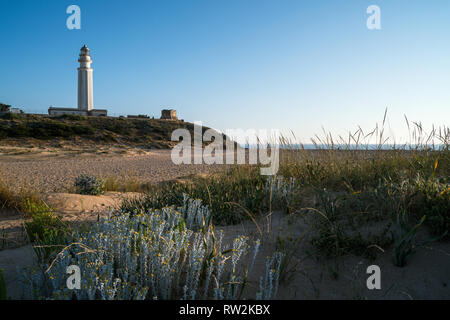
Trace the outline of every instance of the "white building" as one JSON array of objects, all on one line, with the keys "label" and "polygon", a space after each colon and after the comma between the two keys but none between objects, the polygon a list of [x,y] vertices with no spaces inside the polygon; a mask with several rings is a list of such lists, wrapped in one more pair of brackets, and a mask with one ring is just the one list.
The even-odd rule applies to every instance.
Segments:
[{"label": "white building", "polygon": [[16,114],[22,114],[24,113],[21,109],[17,108],[11,108],[10,111],[11,113]]},{"label": "white building", "polygon": [[66,114],[89,116],[107,116],[107,110],[103,109],[94,109],[93,98],[93,70],[91,67],[92,60],[90,56],[90,49],[85,45],[81,48],[81,52],[78,61],[81,65],[78,69],[78,108],[59,108],[51,106],[48,110],[49,115],[54,116],[58,116]]}]

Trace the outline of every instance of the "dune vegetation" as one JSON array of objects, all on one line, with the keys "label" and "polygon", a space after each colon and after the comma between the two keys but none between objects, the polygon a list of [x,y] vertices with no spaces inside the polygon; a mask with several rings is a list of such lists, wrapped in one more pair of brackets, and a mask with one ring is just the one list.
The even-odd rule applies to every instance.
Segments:
[{"label": "dune vegetation", "polygon": [[[281,212],[287,217],[300,217],[308,226],[310,243],[316,249],[315,254],[325,258],[338,258],[349,254],[375,260],[380,250],[393,249],[393,265],[404,267],[417,249],[433,241],[448,241],[450,225],[450,153],[448,147],[450,132],[446,127],[426,134],[418,123],[409,131],[413,141],[405,145],[388,145],[382,128],[365,135],[360,129],[346,139],[338,138],[335,142],[330,135],[315,138],[316,150],[307,150],[283,137],[278,175],[270,177],[260,175],[258,166],[240,165],[206,176],[198,176],[153,185],[144,181],[124,181],[110,177],[101,181],[102,190],[139,191],[141,195],[124,201],[121,206],[92,225],[75,230],[56,222],[48,216],[50,210],[34,210],[28,231],[40,259],[40,265],[31,272],[26,272],[27,291],[35,298],[122,299],[202,299],[275,298],[281,280],[288,278],[288,272],[295,272],[291,265],[292,248],[297,239],[278,239],[278,243],[267,261],[265,270],[251,277],[253,262],[266,233],[270,232],[270,220],[273,212]],[[238,236],[228,246],[222,243],[222,235],[214,229],[220,226],[236,224],[249,219],[258,226],[259,239],[251,239],[245,234]],[[82,279],[83,290],[74,295],[64,288],[65,274],[62,270],[72,263],[79,265],[88,276]],[[19,203],[6,191],[0,189],[2,203]],[[426,236],[416,237],[422,231]]]}]

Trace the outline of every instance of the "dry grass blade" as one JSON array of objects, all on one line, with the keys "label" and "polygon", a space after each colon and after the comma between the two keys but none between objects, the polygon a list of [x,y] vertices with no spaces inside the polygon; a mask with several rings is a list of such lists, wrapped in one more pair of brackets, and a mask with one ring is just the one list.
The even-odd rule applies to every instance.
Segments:
[{"label": "dry grass blade", "polygon": [[226,204],[235,205],[242,209],[250,218],[253,221],[262,237],[263,233],[259,225],[256,220],[250,212],[249,210],[248,210],[244,207],[238,203],[234,202],[226,202]]}]

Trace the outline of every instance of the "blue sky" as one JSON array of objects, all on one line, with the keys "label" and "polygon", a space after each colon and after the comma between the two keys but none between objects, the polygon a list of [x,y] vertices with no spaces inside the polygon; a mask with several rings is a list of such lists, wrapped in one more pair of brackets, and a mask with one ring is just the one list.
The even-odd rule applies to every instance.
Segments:
[{"label": "blue sky", "polygon": [[[228,128],[275,128],[294,131],[297,137],[306,142],[323,127],[337,134],[356,129],[357,125],[368,130],[383,119],[384,109],[388,107],[389,126],[397,139],[406,136],[405,114],[412,120],[422,121],[425,126],[450,124],[450,1],[446,0],[303,0],[154,0],[98,0],[80,1],[51,0],[45,1],[0,0],[0,65],[2,72],[0,79],[0,102],[22,107],[28,112],[45,113],[49,105],[77,107],[77,57],[84,42],[91,48],[94,72],[94,103],[97,108],[108,108],[110,115],[147,114],[159,117],[161,107],[174,107],[185,121],[202,121],[205,125],[224,130]],[[66,9],[71,3],[81,7],[81,30],[67,30],[66,25]],[[381,30],[367,30],[367,7],[374,4],[381,8]]]}]

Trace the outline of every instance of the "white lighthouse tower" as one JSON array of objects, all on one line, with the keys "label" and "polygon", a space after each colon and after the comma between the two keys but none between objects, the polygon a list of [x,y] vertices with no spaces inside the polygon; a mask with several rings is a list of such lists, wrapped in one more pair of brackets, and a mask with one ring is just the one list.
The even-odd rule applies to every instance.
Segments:
[{"label": "white lighthouse tower", "polygon": [[90,49],[85,45],[81,48],[81,52],[78,61],[80,63],[80,67],[78,69],[78,109],[86,111],[90,111],[94,108],[93,103],[93,69],[89,66],[91,66],[92,60],[90,56]]},{"label": "white lighthouse tower", "polygon": [[78,69],[78,108],[55,107],[51,106],[48,110],[50,116],[72,115],[91,116],[107,116],[107,109],[94,109],[93,98],[93,70],[91,67],[92,60],[90,56],[90,50],[85,44],[81,49],[78,61],[80,65]]}]

